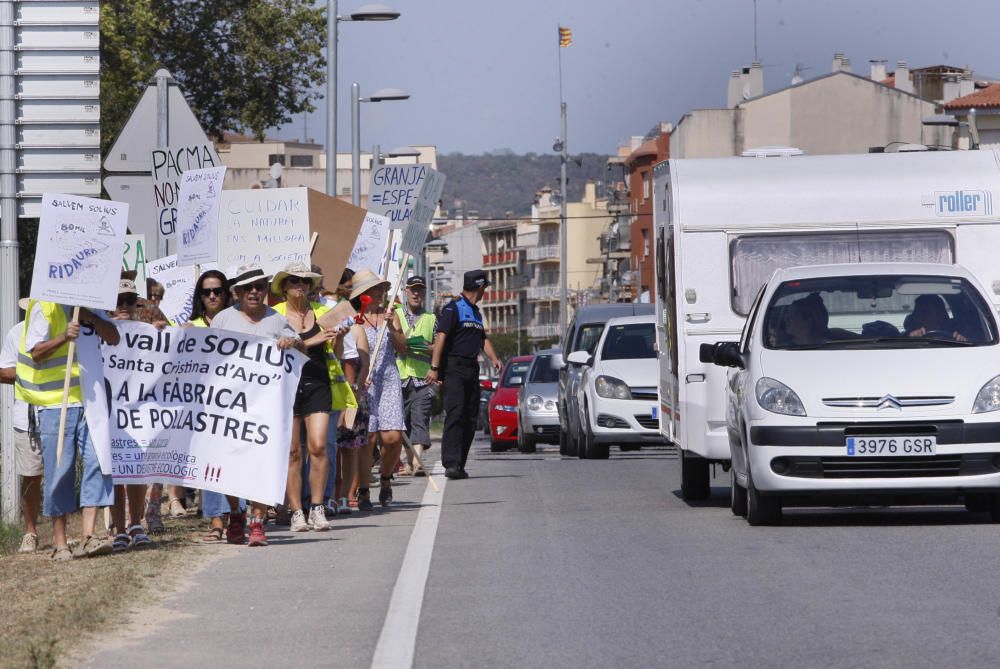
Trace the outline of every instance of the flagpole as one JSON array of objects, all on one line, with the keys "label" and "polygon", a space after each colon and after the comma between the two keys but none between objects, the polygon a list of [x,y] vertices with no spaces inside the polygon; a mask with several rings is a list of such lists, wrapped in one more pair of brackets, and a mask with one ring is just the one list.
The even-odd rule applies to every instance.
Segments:
[{"label": "flagpole", "polygon": [[562,106],[563,100],[562,64],[561,54],[563,47],[561,43],[561,26],[557,26],[557,32],[560,36],[560,40],[557,42],[558,60],[558,73],[559,95],[560,107]]}]

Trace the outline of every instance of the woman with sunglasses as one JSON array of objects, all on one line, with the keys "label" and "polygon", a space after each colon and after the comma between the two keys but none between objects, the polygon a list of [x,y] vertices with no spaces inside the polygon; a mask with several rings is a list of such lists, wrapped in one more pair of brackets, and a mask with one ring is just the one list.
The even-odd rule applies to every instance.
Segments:
[{"label": "woman with sunglasses", "polygon": [[[329,530],[330,525],[325,516],[324,495],[330,471],[330,461],[327,449],[328,430],[335,399],[335,391],[346,384],[334,350],[347,328],[325,329],[319,323],[319,318],[329,310],[325,305],[310,300],[310,295],[320,284],[323,277],[301,262],[293,262],[275,275],[271,284],[272,293],[287,300],[274,306],[275,310],[284,316],[303,341],[309,361],[303,366],[294,406],[286,495],[291,516],[290,528],[293,532]],[[303,509],[302,451],[301,436],[304,424],[309,464],[310,511],[307,519]]]}]

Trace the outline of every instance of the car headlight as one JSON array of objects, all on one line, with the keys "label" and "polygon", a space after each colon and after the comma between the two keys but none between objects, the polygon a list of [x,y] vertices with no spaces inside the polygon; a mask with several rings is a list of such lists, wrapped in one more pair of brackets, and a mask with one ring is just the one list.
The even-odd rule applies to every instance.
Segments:
[{"label": "car headlight", "polygon": [[556,405],[555,401],[551,400],[547,400],[544,404],[545,410],[552,412],[556,411]]},{"label": "car headlight", "polygon": [[598,396],[605,398],[624,400],[631,400],[632,398],[628,385],[623,381],[614,377],[601,375],[597,377],[595,381],[595,390]]},{"label": "car headlight", "polygon": [[544,403],[542,397],[537,395],[533,395],[528,397],[527,401],[527,405],[530,410],[535,411],[540,411],[542,408]]},{"label": "car headlight", "polygon": [[498,404],[494,407],[497,411],[506,412],[511,412],[513,413],[517,411],[517,407],[514,405],[506,405]]},{"label": "car headlight", "polygon": [[975,400],[973,408],[973,413],[982,413],[1000,410],[1000,376],[996,376],[984,385],[979,391]]},{"label": "car headlight", "polygon": [[755,388],[756,396],[759,405],[766,410],[777,414],[803,416],[807,415],[800,399],[794,391],[777,380],[766,377],[763,377],[757,381]]}]

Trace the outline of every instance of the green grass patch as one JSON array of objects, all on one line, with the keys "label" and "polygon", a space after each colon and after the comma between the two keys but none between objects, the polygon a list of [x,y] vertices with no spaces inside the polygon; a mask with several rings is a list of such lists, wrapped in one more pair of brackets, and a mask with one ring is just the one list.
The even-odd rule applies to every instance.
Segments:
[{"label": "green grass patch", "polygon": [[0,521],[0,557],[14,553],[19,548],[21,539],[23,535],[23,531],[20,525],[7,523]]}]

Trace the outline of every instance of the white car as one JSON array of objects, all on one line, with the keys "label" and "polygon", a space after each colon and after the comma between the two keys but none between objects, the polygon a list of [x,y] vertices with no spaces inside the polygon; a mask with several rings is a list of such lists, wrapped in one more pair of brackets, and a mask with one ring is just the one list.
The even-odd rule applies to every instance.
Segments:
[{"label": "white car", "polygon": [[964,500],[969,511],[989,511],[994,521],[1000,521],[1000,342],[994,308],[971,273],[959,266],[939,264],[860,263],[793,268],[775,271],[754,302],[740,341],[702,345],[701,360],[728,367],[727,422],[732,458],[732,511],[755,525],[780,523],[783,506],[838,504],[848,494],[887,503],[923,503]]},{"label": "white car", "polygon": [[623,450],[635,450],[646,444],[664,444],[664,439],[659,431],[658,372],[654,315],[650,315],[613,318],[608,321],[592,355],[586,351],[575,351],[567,357],[567,363],[582,367],[576,402],[580,414],[577,418],[582,431],[577,452],[579,458],[608,459],[610,445],[616,444]]}]

